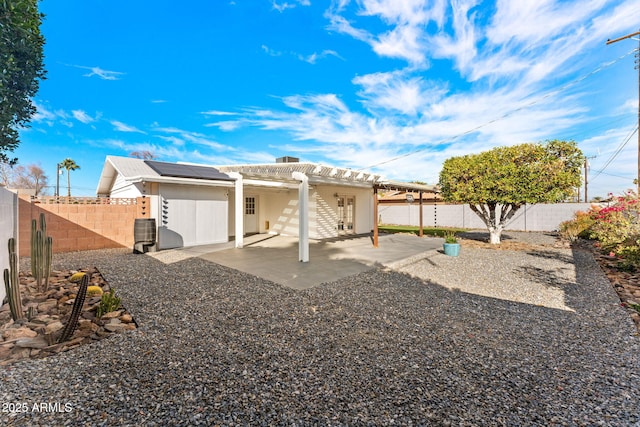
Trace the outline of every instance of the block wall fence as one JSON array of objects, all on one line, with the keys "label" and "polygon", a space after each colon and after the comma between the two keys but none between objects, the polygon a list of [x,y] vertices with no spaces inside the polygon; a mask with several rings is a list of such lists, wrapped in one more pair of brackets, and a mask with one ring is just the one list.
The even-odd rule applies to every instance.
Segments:
[{"label": "block wall fence", "polygon": [[148,199],[142,198],[118,199],[84,198],[43,198],[33,201],[20,197],[19,202],[18,228],[19,242],[19,256],[30,256],[30,240],[32,219],[39,220],[40,213],[44,213],[47,225],[47,234],[53,238],[53,249],[54,253],[125,247],[134,247],[134,227],[135,219],[149,217]]},{"label": "block wall fence", "polygon": [[[586,211],[593,205],[590,203],[559,203],[555,204],[542,204],[526,205],[520,208],[506,226],[506,230],[519,231],[535,231],[550,232],[558,229],[561,222],[571,219],[576,211]],[[476,229],[486,229],[485,223],[473,212],[468,204],[451,205],[447,204],[429,205],[423,204],[423,227],[452,227]],[[406,204],[379,204],[379,224],[419,226],[419,203]]]}]

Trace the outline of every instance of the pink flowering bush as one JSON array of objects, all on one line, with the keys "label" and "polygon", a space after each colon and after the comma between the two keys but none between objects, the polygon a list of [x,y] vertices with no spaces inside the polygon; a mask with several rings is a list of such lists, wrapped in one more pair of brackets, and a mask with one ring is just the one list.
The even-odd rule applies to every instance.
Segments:
[{"label": "pink flowering bush", "polygon": [[577,212],[572,220],[563,222],[560,226],[560,235],[572,241],[580,237],[585,237],[597,240],[595,246],[607,254],[621,259],[621,268],[634,269],[640,268],[640,199],[636,193],[630,190],[623,195],[612,199],[612,205],[603,208],[593,207],[587,212]]},{"label": "pink flowering bush", "polygon": [[590,237],[599,241],[603,250],[609,250],[617,253],[627,246],[637,246],[640,238],[640,223],[639,216],[640,200],[635,192],[629,191],[622,196],[615,198],[613,204],[604,208],[593,208],[589,211],[594,222],[589,231]]}]

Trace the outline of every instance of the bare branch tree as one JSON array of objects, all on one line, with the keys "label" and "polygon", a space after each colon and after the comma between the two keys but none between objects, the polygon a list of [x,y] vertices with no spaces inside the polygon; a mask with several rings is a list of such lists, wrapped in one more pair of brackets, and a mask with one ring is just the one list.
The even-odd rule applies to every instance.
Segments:
[{"label": "bare branch tree", "polygon": [[149,150],[142,150],[138,151],[133,151],[129,153],[130,156],[135,158],[147,160],[153,160],[159,158],[156,154]]}]

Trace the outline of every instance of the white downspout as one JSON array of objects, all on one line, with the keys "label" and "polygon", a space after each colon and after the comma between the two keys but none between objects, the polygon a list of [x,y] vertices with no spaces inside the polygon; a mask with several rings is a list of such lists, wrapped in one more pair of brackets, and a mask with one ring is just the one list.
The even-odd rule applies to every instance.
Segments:
[{"label": "white downspout", "polygon": [[302,262],[309,262],[309,189],[308,178],[304,173],[298,172],[293,172],[292,177],[300,182],[298,190],[298,210],[299,232],[299,260]]},{"label": "white downspout", "polygon": [[236,172],[229,172],[226,174],[235,179],[235,248],[243,248],[244,224],[244,205],[243,178],[241,174]]}]

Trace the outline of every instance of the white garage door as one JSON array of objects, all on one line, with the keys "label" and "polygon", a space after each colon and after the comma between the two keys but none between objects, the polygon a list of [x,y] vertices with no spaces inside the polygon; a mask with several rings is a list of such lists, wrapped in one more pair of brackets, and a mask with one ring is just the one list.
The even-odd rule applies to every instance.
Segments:
[{"label": "white garage door", "polygon": [[160,190],[159,235],[159,247],[163,249],[228,242],[228,202],[225,188],[174,185],[162,184]]}]

